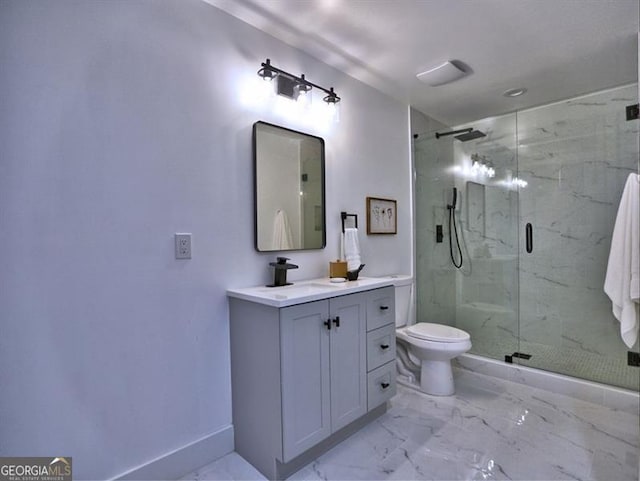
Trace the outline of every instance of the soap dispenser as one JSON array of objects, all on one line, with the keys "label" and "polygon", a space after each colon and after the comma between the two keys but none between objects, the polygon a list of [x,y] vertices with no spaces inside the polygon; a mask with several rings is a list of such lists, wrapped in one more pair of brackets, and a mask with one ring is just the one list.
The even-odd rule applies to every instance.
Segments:
[{"label": "soap dispenser", "polygon": [[266,286],[267,287],[279,287],[289,285],[293,283],[288,283],[286,279],[287,270],[292,269],[296,269],[300,266],[294,264],[286,263],[289,259],[285,257],[277,257],[276,262],[271,262],[269,265],[274,267],[274,283]]}]

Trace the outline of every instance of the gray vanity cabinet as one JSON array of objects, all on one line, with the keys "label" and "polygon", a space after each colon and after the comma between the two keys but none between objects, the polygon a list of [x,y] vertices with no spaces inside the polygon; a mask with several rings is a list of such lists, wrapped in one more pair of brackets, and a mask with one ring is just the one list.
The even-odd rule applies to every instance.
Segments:
[{"label": "gray vanity cabinet", "polygon": [[[379,365],[394,366],[383,354],[376,355],[380,360],[373,363],[369,359],[374,353],[367,353],[367,346],[393,342],[391,338],[374,339],[366,321],[372,302],[377,302],[377,297],[372,297],[374,289],[279,307],[233,297],[229,297],[233,420],[236,451],[270,479],[283,479],[386,411],[385,401],[394,393],[389,388],[380,393],[371,390],[387,380],[378,379]],[[370,392],[375,394],[375,403],[369,400]]]},{"label": "gray vanity cabinet", "polygon": [[316,444],[328,436],[366,413],[367,407],[366,364],[366,299],[364,294],[354,294],[283,308],[280,313],[281,337],[283,453],[283,461],[287,462]]}]

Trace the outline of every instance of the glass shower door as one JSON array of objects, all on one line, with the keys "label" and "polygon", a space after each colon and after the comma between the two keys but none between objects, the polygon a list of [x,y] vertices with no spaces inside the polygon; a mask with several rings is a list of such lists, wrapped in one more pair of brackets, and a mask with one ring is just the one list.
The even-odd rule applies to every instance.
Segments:
[{"label": "glass shower door", "polygon": [[[612,316],[611,303],[603,289],[614,224],[623,187],[629,174],[638,170],[638,121],[626,122],[624,106],[637,103],[637,85],[614,89],[518,113],[518,170],[520,253],[519,277],[520,283],[520,351],[532,357],[518,360],[521,364],[590,380],[637,390],[640,376],[638,368],[627,366],[627,348],[621,340],[618,321]],[[527,246],[527,225],[532,235]]]},{"label": "glass shower door", "polygon": [[482,132],[485,136],[469,141],[453,141],[455,183],[463,198],[457,208],[464,258],[463,266],[456,273],[457,292],[456,315],[457,326],[470,333],[473,345],[471,353],[502,361],[519,351],[518,298],[518,191],[504,179],[511,179],[517,171],[516,140],[516,114],[511,114],[498,117],[479,120],[467,125],[456,126],[456,129],[469,128]]}]

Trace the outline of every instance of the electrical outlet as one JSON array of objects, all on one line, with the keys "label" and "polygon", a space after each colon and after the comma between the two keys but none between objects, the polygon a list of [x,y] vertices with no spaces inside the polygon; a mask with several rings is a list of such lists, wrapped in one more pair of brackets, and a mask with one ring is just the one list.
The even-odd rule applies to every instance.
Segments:
[{"label": "electrical outlet", "polygon": [[175,233],[175,259],[191,259],[191,233]]}]

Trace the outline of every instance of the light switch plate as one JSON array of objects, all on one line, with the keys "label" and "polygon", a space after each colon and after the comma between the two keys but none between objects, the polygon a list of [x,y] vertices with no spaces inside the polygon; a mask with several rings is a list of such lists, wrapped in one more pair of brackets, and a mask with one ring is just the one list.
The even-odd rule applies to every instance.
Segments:
[{"label": "light switch plate", "polygon": [[191,233],[175,233],[175,259],[191,259]]}]

